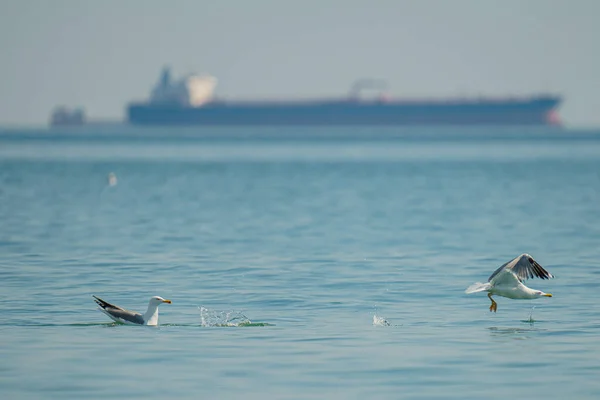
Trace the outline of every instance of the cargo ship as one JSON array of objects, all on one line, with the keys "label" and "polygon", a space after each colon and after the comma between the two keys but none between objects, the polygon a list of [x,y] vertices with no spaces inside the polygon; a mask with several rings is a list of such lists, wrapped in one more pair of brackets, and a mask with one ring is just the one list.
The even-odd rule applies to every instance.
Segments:
[{"label": "cargo ship", "polygon": [[495,98],[483,97],[477,98],[413,99],[393,99],[386,95],[379,95],[375,98],[365,99],[360,96],[362,88],[380,85],[376,80],[357,81],[347,98],[302,100],[258,100],[248,101],[221,100],[214,97],[214,92],[217,82],[216,78],[208,75],[189,75],[177,80],[172,80],[169,69],[165,68],[151,93],[148,101],[130,103],[127,107],[127,118],[130,123],[138,125],[516,125],[560,125],[557,109],[562,100],[560,96],[543,94],[525,97]]}]

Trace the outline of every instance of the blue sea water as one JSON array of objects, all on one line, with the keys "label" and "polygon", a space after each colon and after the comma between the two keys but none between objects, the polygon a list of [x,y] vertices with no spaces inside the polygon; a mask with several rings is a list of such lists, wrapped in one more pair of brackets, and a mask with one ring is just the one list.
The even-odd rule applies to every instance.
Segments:
[{"label": "blue sea water", "polygon": [[[217,128],[141,129],[116,126],[69,130],[5,129],[0,132],[0,398],[291,399],[498,399],[502,398],[591,399],[600,398],[600,266],[600,131],[469,128]],[[490,313],[486,294],[463,294],[469,284],[485,280],[496,267],[526,251],[557,277],[549,281],[531,280],[526,284],[555,296],[529,302],[498,298],[498,313]],[[144,312],[150,295],[160,295],[174,302],[160,306],[160,327],[117,326],[95,308],[91,294],[127,308]],[[111,171],[117,178],[116,186],[107,184]]]}]

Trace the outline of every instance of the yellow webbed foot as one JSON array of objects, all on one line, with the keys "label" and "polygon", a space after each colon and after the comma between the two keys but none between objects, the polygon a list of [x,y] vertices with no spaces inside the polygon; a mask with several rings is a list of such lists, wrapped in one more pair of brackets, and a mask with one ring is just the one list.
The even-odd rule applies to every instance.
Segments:
[{"label": "yellow webbed foot", "polygon": [[497,310],[497,303],[494,301],[490,307],[490,311],[496,312]]},{"label": "yellow webbed foot", "polygon": [[489,309],[491,313],[492,312],[496,312],[497,310],[497,303],[493,300],[492,295],[491,293],[488,293],[488,297],[491,301],[492,302]]}]

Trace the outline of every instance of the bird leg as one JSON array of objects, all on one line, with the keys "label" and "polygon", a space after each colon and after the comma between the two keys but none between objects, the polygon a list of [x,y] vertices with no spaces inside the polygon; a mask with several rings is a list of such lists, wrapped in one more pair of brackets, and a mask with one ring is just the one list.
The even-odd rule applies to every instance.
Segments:
[{"label": "bird leg", "polygon": [[488,293],[488,297],[491,301],[492,303],[489,308],[490,312],[496,312],[497,310],[497,304],[493,298],[491,296],[493,295],[490,293]]}]

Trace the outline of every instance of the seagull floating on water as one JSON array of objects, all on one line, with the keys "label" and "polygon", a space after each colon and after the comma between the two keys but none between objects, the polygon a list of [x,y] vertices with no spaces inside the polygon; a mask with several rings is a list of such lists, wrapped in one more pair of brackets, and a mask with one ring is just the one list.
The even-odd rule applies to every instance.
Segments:
[{"label": "seagull floating on water", "polygon": [[156,326],[158,323],[158,306],[163,303],[171,304],[172,302],[159,296],[154,296],[150,298],[147,311],[143,315],[139,313],[127,310],[118,306],[109,303],[93,295],[95,301],[98,305],[100,310],[114,321],[120,323],[126,324],[143,325]]},{"label": "seagull floating on water", "polygon": [[468,294],[485,291],[488,291],[488,296],[492,303],[489,310],[495,312],[497,311],[497,304],[491,295],[496,295],[506,297],[512,299],[534,299],[542,297],[552,297],[552,294],[532,289],[524,285],[523,281],[527,279],[537,277],[543,279],[549,279],[554,277],[529,255],[525,253],[502,265],[489,277],[487,283],[475,283],[468,287],[464,292]]}]

